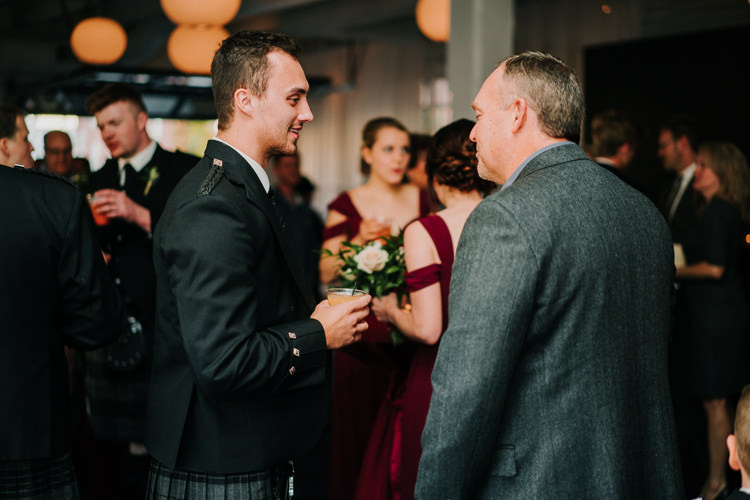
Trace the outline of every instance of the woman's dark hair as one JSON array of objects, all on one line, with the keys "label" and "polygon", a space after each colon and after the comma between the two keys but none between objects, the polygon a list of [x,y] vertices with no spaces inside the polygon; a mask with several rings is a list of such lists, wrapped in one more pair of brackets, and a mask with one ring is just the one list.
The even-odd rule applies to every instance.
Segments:
[{"label": "woman's dark hair", "polygon": [[[384,128],[394,128],[404,132],[408,135],[409,133],[405,126],[400,122],[394,118],[388,117],[381,117],[368,120],[362,132],[362,148],[371,148],[376,141],[378,132]],[[360,168],[363,175],[369,176],[370,172],[370,165],[364,161],[364,158],[361,158]]]},{"label": "woman's dark hair", "polygon": [[483,195],[487,195],[496,188],[496,184],[479,177],[477,170],[476,144],[468,138],[475,122],[465,119],[460,119],[445,126],[433,135],[427,157],[426,171],[428,176],[431,190],[434,180],[439,184],[455,188],[463,192],[478,191]]}]

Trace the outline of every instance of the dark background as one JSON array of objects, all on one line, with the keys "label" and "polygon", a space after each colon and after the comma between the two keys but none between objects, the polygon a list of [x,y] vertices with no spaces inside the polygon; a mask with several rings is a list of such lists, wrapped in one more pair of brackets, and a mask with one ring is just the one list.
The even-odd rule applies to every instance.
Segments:
[{"label": "dark background", "polygon": [[584,53],[585,75],[584,84],[587,114],[585,138],[587,137],[591,117],[603,110],[615,108],[628,112],[641,131],[641,142],[629,171],[643,187],[647,195],[652,196],[665,178],[656,150],[660,123],[674,114],[690,114],[700,126],[699,135],[702,139],[723,140],[735,143],[744,153],[746,157],[750,156],[750,78],[750,26],[697,33],[587,48]]}]

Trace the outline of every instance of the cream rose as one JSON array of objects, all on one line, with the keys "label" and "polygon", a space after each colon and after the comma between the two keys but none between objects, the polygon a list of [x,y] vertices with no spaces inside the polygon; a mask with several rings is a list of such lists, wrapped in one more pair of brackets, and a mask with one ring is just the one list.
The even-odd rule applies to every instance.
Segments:
[{"label": "cream rose", "polygon": [[354,256],[358,269],[368,274],[370,274],[375,271],[379,271],[383,269],[388,259],[388,253],[382,249],[382,243],[378,241],[367,246],[360,252]]}]

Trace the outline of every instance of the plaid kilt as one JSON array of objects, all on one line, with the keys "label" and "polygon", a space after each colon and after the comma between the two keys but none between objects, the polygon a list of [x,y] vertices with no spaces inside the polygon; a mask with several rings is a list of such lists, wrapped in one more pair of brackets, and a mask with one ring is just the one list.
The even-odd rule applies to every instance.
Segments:
[{"label": "plaid kilt", "polygon": [[0,460],[0,499],[27,500],[79,500],[79,494],[75,472],[70,454],[66,454],[61,457],[50,459],[16,460]]},{"label": "plaid kilt", "polygon": [[[146,427],[146,404],[152,357],[150,339],[141,364],[132,369],[120,371],[113,369],[107,364],[105,348],[84,352],[86,373],[85,382],[89,420],[96,439],[126,442],[144,442]],[[152,339],[153,324],[142,320],[142,325],[147,338]]]},{"label": "plaid kilt", "polygon": [[152,458],[145,500],[288,500],[289,480],[291,473],[291,466],[286,464],[263,471],[234,474],[212,474],[174,470],[168,468]]}]

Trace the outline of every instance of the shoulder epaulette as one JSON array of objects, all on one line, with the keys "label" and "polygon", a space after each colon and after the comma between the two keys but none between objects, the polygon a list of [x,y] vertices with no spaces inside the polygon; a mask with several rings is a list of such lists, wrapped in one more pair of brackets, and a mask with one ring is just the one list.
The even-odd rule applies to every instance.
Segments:
[{"label": "shoulder epaulette", "polygon": [[213,159],[212,165],[206,177],[202,183],[198,191],[198,196],[204,196],[210,194],[222,178],[224,172],[222,159]]},{"label": "shoulder epaulette", "polygon": [[23,168],[22,166],[17,165],[13,167],[18,170],[22,170],[31,174],[37,175],[58,180],[67,184],[75,188],[78,188],[71,180],[65,177],[49,172],[43,170]]}]

